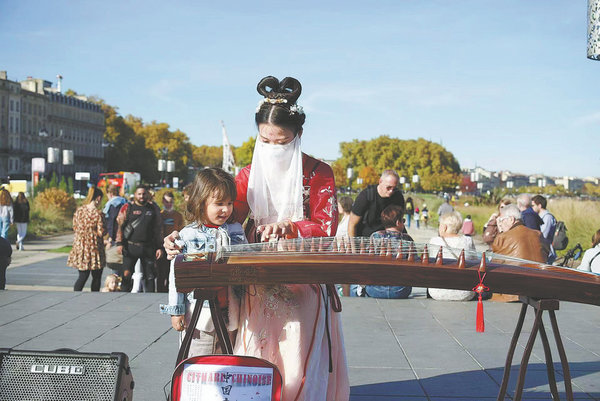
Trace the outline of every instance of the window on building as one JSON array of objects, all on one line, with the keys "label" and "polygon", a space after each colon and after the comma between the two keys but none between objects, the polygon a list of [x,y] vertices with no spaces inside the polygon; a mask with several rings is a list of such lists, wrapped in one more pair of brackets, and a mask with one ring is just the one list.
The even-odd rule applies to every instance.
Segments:
[{"label": "window on building", "polygon": [[19,112],[20,110],[20,102],[18,99],[16,102],[16,111]]},{"label": "window on building", "polygon": [[10,111],[13,111],[14,109],[14,101],[12,100],[10,100]]}]

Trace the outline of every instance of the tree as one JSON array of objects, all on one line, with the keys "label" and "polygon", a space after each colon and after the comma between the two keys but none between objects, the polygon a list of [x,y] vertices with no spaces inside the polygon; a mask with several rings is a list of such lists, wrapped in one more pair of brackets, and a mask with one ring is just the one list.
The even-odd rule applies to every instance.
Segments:
[{"label": "tree", "polygon": [[596,196],[600,196],[600,186],[592,184],[593,183],[585,183],[584,185],[583,192],[589,195]]},{"label": "tree", "polygon": [[367,186],[377,184],[381,175],[371,166],[366,166],[362,168],[361,167],[358,177],[362,179],[362,184],[359,186],[362,188],[366,188]]},{"label": "tree", "polygon": [[223,150],[222,146],[214,146],[202,145],[200,146],[193,146],[193,159],[196,165],[200,166],[217,167],[221,167],[223,162]]},{"label": "tree", "polygon": [[66,193],[68,193],[67,180],[66,182],[65,176],[61,176],[60,183],[59,181],[58,188],[62,190]]},{"label": "tree", "polygon": [[192,160],[192,146],[187,135],[179,130],[171,131],[168,123],[159,123],[155,121],[146,124],[139,118],[129,115],[125,118],[125,122],[131,126],[136,134],[144,138],[146,148],[153,152],[157,160],[164,157],[163,153],[163,149],[167,149],[167,160],[171,160],[175,162],[175,170],[174,174],[183,177],[187,172],[188,165]]},{"label": "tree", "polygon": [[234,150],[234,153],[236,164],[241,167],[244,167],[251,164],[256,140],[255,136],[251,137],[239,147]]},{"label": "tree", "polygon": [[347,168],[336,161],[337,162],[333,162],[331,166],[333,171],[335,183],[337,187],[347,187],[348,185],[347,172]]},{"label": "tree", "polygon": [[345,166],[351,165],[359,170],[367,166],[371,167],[379,174],[386,169],[395,169],[399,175],[409,178],[418,173],[420,180],[419,184],[424,191],[443,190],[453,190],[460,182],[460,167],[454,156],[439,144],[420,138],[416,140],[402,140],[385,136],[381,136],[368,141],[353,140],[352,142],[340,142],[340,151],[343,156],[336,161]]}]

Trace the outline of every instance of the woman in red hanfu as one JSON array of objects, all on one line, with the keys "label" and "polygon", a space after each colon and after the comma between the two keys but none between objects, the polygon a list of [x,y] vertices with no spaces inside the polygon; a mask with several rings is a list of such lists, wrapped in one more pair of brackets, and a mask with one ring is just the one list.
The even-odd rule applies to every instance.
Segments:
[{"label": "woman in red hanfu", "polygon": [[[281,82],[274,77],[265,77],[258,83],[257,90],[264,98],[259,103],[255,116],[258,133],[251,166],[244,167],[236,177],[237,198],[234,204],[234,219],[242,224],[247,218],[246,231],[249,242],[269,241],[281,238],[335,236],[338,218],[333,171],[329,166],[301,152],[301,140],[305,118],[303,110],[296,102],[301,93],[301,84],[295,78],[285,78]],[[336,291],[330,286],[315,284],[303,285],[248,285],[241,295],[239,326],[234,348],[235,354],[259,357],[275,364],[284,377],[284,401],[344,401],[349,399],[349,379],[340,316],[340,306]],[[171,256],[177,252],[172,242],[177,233],[165,238],[165,246]]]}]

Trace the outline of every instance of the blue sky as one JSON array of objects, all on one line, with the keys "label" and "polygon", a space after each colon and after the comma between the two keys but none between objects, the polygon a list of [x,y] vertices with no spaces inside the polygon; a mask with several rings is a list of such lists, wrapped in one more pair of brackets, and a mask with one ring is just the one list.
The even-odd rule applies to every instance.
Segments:
[{"label": "blue sky", "polygon": [[600,95],[600,62],[586,59],[587,0],[526,1],[460,1],[305,1],[297,2],[263,1],[196,2],[186,1],[105,1],[101,2],[0,0],[0,67],[12,81],[32,76],[56,82],[56,74],[63,74],[63,88],[101,97],[123,113],[166,123],[187,133],[194,144],[220,145],[220,121],[224,119],[232,145],[239,145],[257,132],[253,124],[254,110],[260,98],[254,87],[263,75],[294,76],[304,84],[299,103],[307,113],[303,143],[304,152],[326,159],[339,158],[339,142],[387,135],[403,139],[425,138],[442,144],[457,157],[461,167],[481,166],[488,169],[552,175],[600,176]]}]

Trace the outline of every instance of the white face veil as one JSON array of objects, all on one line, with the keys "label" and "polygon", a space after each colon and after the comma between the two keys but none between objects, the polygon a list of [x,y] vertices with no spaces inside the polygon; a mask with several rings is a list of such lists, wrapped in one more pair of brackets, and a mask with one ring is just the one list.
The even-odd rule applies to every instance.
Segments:
[{"label": "white face veil", "polygon": [[303,182],[302,156],[300,148],[301,142],[299,134],[289,143],[284,145],[263,143],[257,136],[248,183],[247,199],[251,214],[257,225],[273,223],[289,219],[293,221],[303,220]]}]

